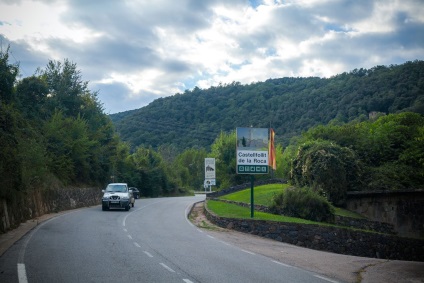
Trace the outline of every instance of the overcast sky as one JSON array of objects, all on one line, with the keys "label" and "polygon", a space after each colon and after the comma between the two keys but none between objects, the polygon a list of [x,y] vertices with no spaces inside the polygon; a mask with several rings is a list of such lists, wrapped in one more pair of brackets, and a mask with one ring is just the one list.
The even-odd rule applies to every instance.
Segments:
[{"label": "overcast sky", "polygon": [[125,1],[99,0],[0,0],[0,39],[3,52],[10,43],[11,51],[11,63],[19,62],[22,78],[33,75],[38,67],[44,69],[49,60],[62,61],[66,58],[77,64],[84,81],[89,81],[89,90],[100,92],[98,96],[107,114],[140,108],[159,98],[190,90],[197,86],[202,89],[233,82],[247,84],[272,78],[317,76],[328,77],[357,68],[370,68],[377,65],[401,64],[407,61],[424,60],[424,0],[354,0],[350,1],[322,0],[287,1],[271,0],[129,0]]}]

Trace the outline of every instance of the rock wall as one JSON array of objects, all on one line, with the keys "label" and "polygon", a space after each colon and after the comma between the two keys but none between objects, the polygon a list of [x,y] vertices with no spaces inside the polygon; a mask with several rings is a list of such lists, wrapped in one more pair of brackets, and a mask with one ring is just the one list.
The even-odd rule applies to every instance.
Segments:
[{"label": "rock wall", "polygon": [[239,219],[219,217],[210,211],[205,204],[205,214],[209,220],[220,227],[232,229],[242,232],[251,234],[312,249],[320,250],[349,255],[399,260],[424,261],[424,240],[398,237],[394,235],[367,232],[330,226],[312,225],[279,222],[248,219]]},{"label": "rock wall", "polygon": [[91,206],[100,204],[102,193],[100,188],[86,187],[58,187],[60,188],[45,189],[26,191],[17,193],[12,200],[0,199],[0,233],[4,233],[19,226],[19,224],[31,219],[36,218],[44,214],[51,213],[78,208]]},{"label": "rock wall", "polygon": [[354,211],[372,220],[392,224],[398,235],[407,237],[424,238],[424,190],[410,190],[408,191],[377,191],[349,192],[347,198],[347,209]]},{"label": "rock wall", "polygon": [[[391,234],[396,234],[394,227],[392,224],[375,221],[371,221],[367,219],[358,219],[349,217],[345,217],[336,215],[333,224],[341,226],[345,226],[353,228],[373,231],[382,233]],[[208,198],[207,199],[225,202],[238,205],[244,207],[250,208],[250,203],[246,203],[227,200],[216,198]],[[261,205],[254,205],[254,210],[267,213],[272,213],[268,207]]]}]

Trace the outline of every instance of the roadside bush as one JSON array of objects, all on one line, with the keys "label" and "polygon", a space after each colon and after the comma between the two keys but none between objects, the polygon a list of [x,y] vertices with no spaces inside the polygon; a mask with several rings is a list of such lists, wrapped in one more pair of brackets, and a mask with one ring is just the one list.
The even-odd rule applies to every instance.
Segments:
[{"label": "roadside bush", "polygon": [[318,192],[324,191],[327,198],[330,202],[337,206],[344,206],[346,202],[347,191],[360,190],[362,167],[358,160],[354,151],[346,147],[342,147],[327,141],[318,140],[307,142],[299,146],[297,154],[292,163],[291,182],[300,187],[307,186]]},{"label": "roadside bush", "polygon": [[296,217],[313,221],[324,222],[334,222],[334,213],[335,209],[327,199],[316,192],[309,188],[296,188],[292,187],[285,190],[281,193],[274,196],[270,208],[271,211],[276,214],[280,214],[288,216]]}]

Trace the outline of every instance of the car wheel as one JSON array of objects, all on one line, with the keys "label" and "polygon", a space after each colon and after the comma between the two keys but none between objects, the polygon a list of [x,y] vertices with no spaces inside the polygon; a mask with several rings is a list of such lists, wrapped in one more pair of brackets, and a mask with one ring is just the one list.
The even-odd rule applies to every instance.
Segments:
[{"label": "car wheel", "polygon": [[102,210],[105,211],[109,210],[108,209],[108,207],[106,206],[102,206]]},{"label": "car wheel", "polygon": [[126,207],[125,205],[125,211],[129,211],[130,207],[129,203]]}]

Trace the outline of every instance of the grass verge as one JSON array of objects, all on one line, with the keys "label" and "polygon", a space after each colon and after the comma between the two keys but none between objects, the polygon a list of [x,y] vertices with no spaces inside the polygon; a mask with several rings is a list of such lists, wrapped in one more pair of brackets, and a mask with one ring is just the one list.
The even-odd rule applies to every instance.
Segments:
[{"label": "grass verge", "polygon": [[[245,219],[251,218],[250,212],[251,214],[250,208],[243,207],[238,205],[226,203],[220,201],[208,200],[207,205],[208,209],[212,211],[213,213],[222,217],[232,218]],[[328,225],[318,222],[316,222],[298,218],[291,217],[272,214],[261,212],[255,211],[253,219],[260,220],[264,220],[284,222],[305,224],[309,224]]]}]

